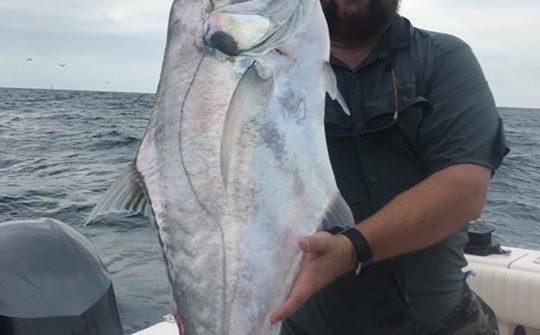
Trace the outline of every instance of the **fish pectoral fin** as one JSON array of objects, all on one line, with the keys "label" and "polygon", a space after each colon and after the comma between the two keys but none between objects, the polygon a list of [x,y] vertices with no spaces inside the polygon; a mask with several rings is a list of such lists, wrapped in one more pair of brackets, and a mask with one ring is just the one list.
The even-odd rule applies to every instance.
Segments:
[{"label": "fish pectoral fin", "polygon": [[331,98],[339,103],[346,114],[350,116],[350,111],[345,100],[339,90],[337,84],[337,80],[334,71],[329,63],[325,62],[323,66],[323,71],[325,88]]},{"label": "fish pectoral fin", "polygon": [[335,197],[333,197],[326,210],[322,219],[321,229],[327,231],[333,228],[346,228],[353,227],[355,224],[353,215],[350,208],[344,199],[338,192]]},{"label": "fish pectoral fin", "polygon": [[[239,150],[250,150],[249,145],[241,145],[242,140],[249,137],[249,123],[263,115],[268,108],[273,93],[274,81],[272,77],[268,79],[261,78],[258,72],[255,64],[249,67],[237,85],[230,101],[225,120],[221,145],[220,161],[223,184],[227,189],[232,158]],[[246,129],[242,128],[247,125]]]},{"label": "fish pectoral fin", "polygon": [[139,174],[135,167],[135,163],[131,163],[127,169],[109,188],[101,200],[96,205],[85,222],[85,226],[92,222],[98,216],[109,213],[139,213],[149,218],[153,217],[150,204],[147,198],[139,180]]}]

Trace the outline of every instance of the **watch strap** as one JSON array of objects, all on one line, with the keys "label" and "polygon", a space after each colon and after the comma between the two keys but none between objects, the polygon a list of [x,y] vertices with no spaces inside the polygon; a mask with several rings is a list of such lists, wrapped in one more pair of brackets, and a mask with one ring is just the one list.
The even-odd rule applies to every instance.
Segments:
[{"label": "watch strap", "polygon": [[362,233],[354,227],[352,227],[339,232],[348,238],[351,242],[356,252],[358,261],[358,265],[356,269],[356,274],[360,274],[359,273],[362,267],[372,262],[373,256],[372,251],[367,241]]}]

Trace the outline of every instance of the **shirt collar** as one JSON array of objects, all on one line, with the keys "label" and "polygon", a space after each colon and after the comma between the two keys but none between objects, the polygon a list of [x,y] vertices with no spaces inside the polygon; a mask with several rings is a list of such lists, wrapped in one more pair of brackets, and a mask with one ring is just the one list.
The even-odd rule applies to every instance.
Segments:
[{"label": "shirt collar", "polygon": [[411,44],[412,35],[413,31],[413,27],[409,20],[399,15],[396,15],[392,24],[390,28],[391,40],[390,45],[391,49],[397,49],[407,47]]},{"label": "shirt collar", "polygon": [[[352,71],[355,72],[376,61],[377,60],[387,60],[394,50],[408,47],[411,43],[413,28],[409,20],[399,15],[396,15],[392,24],[381,36],[375,47],[369,56]],[[333,65],[343,67],[348,69],[349,68],[336,58],[332,56],[329,62]]]}]

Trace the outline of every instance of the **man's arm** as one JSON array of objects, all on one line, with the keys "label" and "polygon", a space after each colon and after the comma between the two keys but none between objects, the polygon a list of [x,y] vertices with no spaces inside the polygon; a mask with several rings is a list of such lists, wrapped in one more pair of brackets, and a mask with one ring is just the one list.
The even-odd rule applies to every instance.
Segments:
[{"label": "man's arm", "polygon": [[[356,226],[362,232],[371,248],[376,261],[404,254],[428,247],[438,242],[470,221],[478,217],[483,209],[491,176],[491,170],[481,165],[467,164],[460,164],[450,166],[435,173],[422,182],[401,194],[371,217]],[[344,236],[320,232],[300,240],[300,247],[304,253],[304,263],[291,292],[283,306],[271,316],[271,322],[277,322],[291,315],[312,295],[340,276],[356,268],[356,254],[351,242]]]},{"label": "man's arm", "polygon": [[399,195],[384,208],[357,227],[363,234],[371,247],[375,261],[407,253],[428,247],[438,242],[457,230],[470,221],[479,217],[483,209],[491,176],[491,170],[480,165],[464,164],[458,164],[437,172],[416,186]]}]

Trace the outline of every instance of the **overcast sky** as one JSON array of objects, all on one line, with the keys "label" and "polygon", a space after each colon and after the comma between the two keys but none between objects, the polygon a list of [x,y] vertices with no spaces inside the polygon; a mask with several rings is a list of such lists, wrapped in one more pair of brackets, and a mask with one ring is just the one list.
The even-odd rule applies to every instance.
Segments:
[{"label": "overcast sky", "polygon": [[[91,1],[75,0],[0,0],[0,87],[60,88],[65,89],[155,92],[159,76],[165,42],[168,14],[172,0],[95,0]],[[540,107],[540,0],[402,0],[402,14],[410,19],[418,27],[455,34],[470,44],[480,60],[494,93],[499,106]],[[65,63],[66,67],[60,67],[58,63]],[[32,58],[32,62],[27,62],[26,58]]]}]

